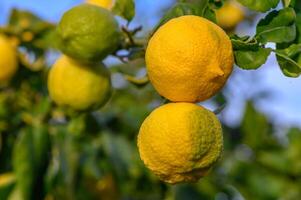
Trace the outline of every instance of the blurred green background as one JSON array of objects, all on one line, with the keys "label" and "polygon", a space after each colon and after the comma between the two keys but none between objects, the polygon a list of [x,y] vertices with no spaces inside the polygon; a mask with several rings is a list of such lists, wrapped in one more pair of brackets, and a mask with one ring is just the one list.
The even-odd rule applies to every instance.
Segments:
[{"label": "blurred green background", "polygon": [[[300,115],[299,106],[294,109],[294,113],[276,100],[278,91],[264,82],[263,69],[256,73],[247,71],[235,70],[233,77],[221,93],[203,104],[212,110],[226,106],[219,116],[223,124],[225,149],[221,159],[208,176],[193,184],[168,185],[160,181],[146,169],[139,157],[136,144],[137,133],[142,122],[151,111],[166,101],[158,95],[150,84],[133,84],[127,81],[127,77],[143,77],[145,73],[143,56],[136,55],[126,64],[111,56],[105,61],[112,73],[114,92],[110,102],[98,111],[91,113],[67,113],[53,104],[48,96],[46,84],[48,70],[60,53],[52,48],[52,40],[55,23],[65,10],[81,1],[39,1],[35,0],[17,1],[1,0],[0,5],[0,23],[20,38],[20,68],[10,85],[0,88],[0,200],[44,199],[49,200],[85,200],[96,199],[113,200],[117,199],[132,200],[188,200],[207,199],[226,200],[255,199],[272,200],[276,199],[289,200],[297,200],[301,198],[301,133],[299,119],[289,116]],[[170,1],[143,1],[137,0],[136,5],[137,16],[130,27],[135,27],[142,24],[144,29],[137,36],[144,41],[148,33],[162,15],[174,2]],[[247,20],[236,29],[238,33],[251,33],[253,24]],[[292,91],[291,101],[282,101],[283,104],[295,105],[299,97]],[[267,77],[274,81],[289,81],[294,89],[300,82],[290,79],[274,79]],[[35,36],[29,41],[23,36],[27,30]],[[267,112],[273,110],[273,105],[279,105],[278,113]],[[29,20],[29,25],[24,27],[23,20]],[[253,21],[258,17],[250,12]],[[121,24],[126,23],[120,19]],[[273,60],[266,65],[271,65]]]}]

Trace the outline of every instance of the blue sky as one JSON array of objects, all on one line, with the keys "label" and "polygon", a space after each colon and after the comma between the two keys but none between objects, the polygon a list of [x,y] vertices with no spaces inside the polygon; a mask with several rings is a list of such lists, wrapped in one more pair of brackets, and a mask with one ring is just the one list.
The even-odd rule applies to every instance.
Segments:
[{"label": "blue sky", "polygon": [[[258,70],[250,71],[246,71],[236,68],[235,71],[228,84],[230,91],[229,98],[231,98],[230,103],[223,112],[223,119],[228,123],[234,125],[240,121],[245,100],[264,91],[270,91],[273,93],[270,97],[261,99],[257,103],[257,107],[264,112],[280,126],[283,127],[294,125],[301,127],[301,78],[288,78],[283,76],[279,68],[276,63],[274,55],[271,55],[267,63]],[[10,9],[13,7],[30,10],[43,18],[53,22],[57,22],[63,12],[73,6],[82,2],[81,0],[0,0],[0,24],[4,24]],[[144,27],[151,27],[155,25],[161,14],[162,9],[166,8],[173,0],[136,0],[136,13],[135,24],[143,24]],[[242,24],[239,30],[242,33],[246,33],[250,34],[254,33],[254,27],[250,27]],[[213,109],[212,105],[205,103],[204,104]]]}]

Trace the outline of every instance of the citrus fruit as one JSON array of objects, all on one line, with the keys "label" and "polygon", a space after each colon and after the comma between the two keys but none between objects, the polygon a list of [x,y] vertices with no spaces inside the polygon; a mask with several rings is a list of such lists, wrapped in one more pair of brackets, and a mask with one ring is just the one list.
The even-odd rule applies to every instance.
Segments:
[{"label": "citrus fruit", "polygon": [[113,6],[115,2],[115,0],[87,0],[87,4],[88,3],[98,6],[105,8],[110,10]]},{"label": "citrus fruit", "polygon": [[66,12],[61,19],[58,25],[57,31],[59,40],[59,46],[62,52],[72,58],[84,62],[93,62],[103,60],[107,56],[115,51],[120,43],[121,36],[118,24],[111,12],[102,7],[96,6],[89,4],[84,4],[75,7]]},{"label": "citrus fruit", "polygon": [[144,121],[140,129],[138,137],[138,147],[141,158],[147,167],[151,170],[162,180],[169,183],[190,182],[196,181],[207,173],[220,156],[223,148],[222,133],[220,122],[212,112],[200,106],[190,103],[168,103],[154,110]]},{"label": "citrus fruit", "polygon": [[105,68],[103,64],[94,64],[94,66],[90,66],[89,64],[82,64],[74,61],[66,56],[61,56],[63,57],[59,58],[51,69],[49,73],[48,82],[48,89],[51,97],[58,105],[70,107],[76,110],[80,110],[95,109],[106,103],[110,96],[111,92],[111,87],[110,76],[109,71]]},{"label": "citrus fruit", "polygon": [[12,45],[10,41],[6,36],[2,35],[0,35],[0,80],[0,84],[5,84],[13,77],[17,70],[18,69],[17,54],[16,48]]},{"label": "citrus fruit", "polygon": [[244,21],[245,14],[243,8],[236,2],[231,0],[226,2],[225,3],[220,9],[216,10],[216,16],[218,25],[227,30],[229,30],[234,29],[243,19]]},{"label": "citrus fruit", "polygon": [[224,85],[232,71],[234,61],[231,41],[225,32],[219,27],[210,21],[204,18],[198,16],[186,15],[170,20],[159,28],[150,39],[146,52],[146,65],[149,78],[153,85],[160,95],[174,102],[196,102],[208,99],[219,91]]}]

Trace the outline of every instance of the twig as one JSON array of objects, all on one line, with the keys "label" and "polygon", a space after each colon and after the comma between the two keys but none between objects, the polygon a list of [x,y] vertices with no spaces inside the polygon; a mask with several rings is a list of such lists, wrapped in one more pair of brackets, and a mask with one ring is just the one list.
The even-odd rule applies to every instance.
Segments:
[{"label": "twig", "polygon": [[128,39],[131,46],[138,46],[138,45],[135,41],[133,37],[133,35],[134,35],[138,32],[142,30],[142,26],[139,26],[135,28],[132,30],[128,30],[127,27],[122,26],[122,31],[126,34],[127,38]]}]

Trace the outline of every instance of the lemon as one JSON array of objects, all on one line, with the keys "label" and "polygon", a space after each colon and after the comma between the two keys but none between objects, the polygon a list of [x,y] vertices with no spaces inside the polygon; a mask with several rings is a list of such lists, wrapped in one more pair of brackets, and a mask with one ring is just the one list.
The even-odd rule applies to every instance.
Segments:
[{"label": "lemon", "polygon": [[109,71],[101,64],[93,64],[96,66],[91,66],[87,64],[81,64],[65,56],[60,57],[51,69],[49,73],[48,80],[48,89],[51,97],[58,105],[65,106],[72,108],[75,110],[80,110],[95,109],[107,102],[110,96],[111,92],[111,84]]},{"label": "lemon", "polygon": [[89,4],[84,4],[75,7],[66,12],[63,16],[60,21],[57,29],[57,33],[59,40],[59,46],[62,52],[72,58],[84,62],[90,62],[101,61],[107,56],[115,51],[118,47],[120,43],[121,39],[121,35],[118,24],[111,12],[102,7],[96,6]]},{"label": "lemon", "polygon": [[217,21],[218,25],[227,30],[229,30],[234,29],[243,19],[244,21],[245,14],[243,8],[236,2],[232,0],[229,0],[231,1],[227,1],[220,9],[219,8],[216,12]]},{"label": "lemon", "polygon": [[4,35],[0,35],[0,85],[5,84],[11,80],[11,79],[15,74],[18,68],[17,56],[17,52],[15,47],[11,44],[10,40],[5,36]]},{"label": "lemon", "polygon": [[234,61],[231,41],[225,32],[219,27],[210,21],[204,18],[190,15],[187,15],[172,19],[158,29],[150,39],[146,52],[146,65],[149,78],[153,85],[160,95],[174,102],[196,102],[208,99],[218,92],[224,85],[232,71]]},{"label": "lemon", "polygon": [[200,106],[190,103],[168,103],[154,110],[144,121],[140,129],[138,137],[138,147],[141,158],[147,167],[151,170],[162,180],[168,183],[191,182],[195,181],[207,174],[213,164],[217,161],[221,154],[223,146],[221,125],[219,121],[213,113]]},{"label": "lemon", "polygon": [[105,8],[109,10],[111,10],[115,2],[114,0],[87,0],[87,4],[88,3],[98,6]]}]

